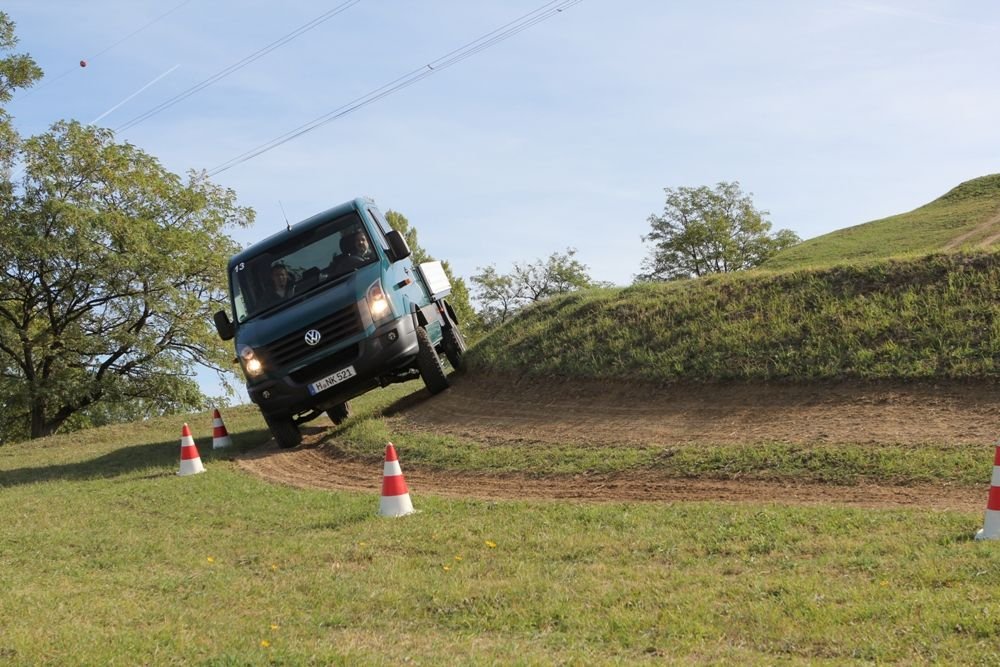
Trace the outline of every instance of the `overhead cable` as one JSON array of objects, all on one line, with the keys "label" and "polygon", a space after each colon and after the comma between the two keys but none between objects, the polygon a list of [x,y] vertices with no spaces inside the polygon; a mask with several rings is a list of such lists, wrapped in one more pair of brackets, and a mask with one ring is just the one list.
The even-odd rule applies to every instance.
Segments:
[{"label": "overhead cable", "polygon": [[170,98],[116,128],[117,133],[131,128],[151,117],[204,89],[282,46],[362,1],[360,0],[348,0],[288,33],[273,42],[214,74],[201,82]]},{"label": "overhead cable", "polygon": [[212,177],[344,116],[433,75],[550,18],[583,0],[553,0],[526,14],[380,87],[337,108],[274,139],[229,160],[209,170],[207,174]]},{"label": "overhead cable", "polygon": [[[81,63],[90,63],[95,59],[121,44],[145,29],[153,25],[190,2],[192,0],[183,0],[183,1],[139,27],[113,43],[94,54],[86,57],[82,59]],[[42,85],[29,89],[15,99],[19,100],[27,97],[66,76],[71,72],[80,68],[74,67],[68,69],[44,82]]]}]

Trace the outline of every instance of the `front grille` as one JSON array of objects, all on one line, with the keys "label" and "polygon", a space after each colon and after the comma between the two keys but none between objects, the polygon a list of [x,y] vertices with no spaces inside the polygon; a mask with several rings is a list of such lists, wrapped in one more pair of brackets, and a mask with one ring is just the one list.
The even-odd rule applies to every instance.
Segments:
[{"label": "front grille", "polygon": [[302,384],[312,382],[346,366],[357,358],[359,350],[359,344],[353,344],[343,349],[326,356],[317,362],[290,373],[290,377],[296,382]]},{"label": "front grille", "polygon": [[[361,332],[362,324],[357,304],[352,304],[331,315],[265,346],[259,353],[271,366],[283,367],[319,350],[338,343]],[[318,344],[314,346],[307,345],[304,339],[305,333],[313,328],[320,332],[321,338]]]}]

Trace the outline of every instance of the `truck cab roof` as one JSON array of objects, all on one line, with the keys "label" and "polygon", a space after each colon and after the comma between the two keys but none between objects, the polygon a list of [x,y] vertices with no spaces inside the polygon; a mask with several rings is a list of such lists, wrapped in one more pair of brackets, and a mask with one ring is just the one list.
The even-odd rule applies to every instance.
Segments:
[{"label": "truck cab roof", "polygon": [[291,226],[254,243],[232,257],[228,263],[227,272],[231,272],[235,266],[277,246],[291,237],[352,212],[361,212],[367,207],[374,207],[375,203],[371,199],[359,197],[316,214]]}]

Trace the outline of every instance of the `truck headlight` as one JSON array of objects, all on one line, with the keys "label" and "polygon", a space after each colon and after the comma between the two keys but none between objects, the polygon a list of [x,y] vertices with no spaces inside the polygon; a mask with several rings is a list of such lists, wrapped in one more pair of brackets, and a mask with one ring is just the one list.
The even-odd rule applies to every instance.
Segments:
[{"label": "truck headlight", "polygon": [[252,347],[245,345],[239,349],[239,356],[242,362],[243,367],[247,375],[253,377],[260,375],[263,371],[262,363],[256,357]]},{"label": "truck headlight", "polygon": [[380,281],[377,281],[368,288],[366,297],[373,321],[377,321],[391,315],[392,313],[391,305],[387,297],[382,288]]}]

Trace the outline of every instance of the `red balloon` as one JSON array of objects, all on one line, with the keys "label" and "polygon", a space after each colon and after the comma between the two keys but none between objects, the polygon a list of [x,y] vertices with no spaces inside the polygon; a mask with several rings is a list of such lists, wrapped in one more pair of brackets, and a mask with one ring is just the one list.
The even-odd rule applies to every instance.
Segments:
[{"label": "red balloon", "polygon": [[79,64],[80,64],[80,67],[85,67],[87,66],[87,62],[85,60],[81,60]]}]

